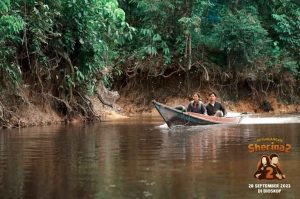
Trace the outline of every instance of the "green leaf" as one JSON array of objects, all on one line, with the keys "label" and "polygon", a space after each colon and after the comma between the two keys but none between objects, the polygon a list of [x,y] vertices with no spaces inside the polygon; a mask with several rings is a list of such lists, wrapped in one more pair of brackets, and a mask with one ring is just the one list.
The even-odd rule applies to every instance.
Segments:
[{"label": "green leaf", "polygon": [[157,41],[161,41],[161,36],[158,34],[156,34],[154,35],[152,40],[156,42]]}]

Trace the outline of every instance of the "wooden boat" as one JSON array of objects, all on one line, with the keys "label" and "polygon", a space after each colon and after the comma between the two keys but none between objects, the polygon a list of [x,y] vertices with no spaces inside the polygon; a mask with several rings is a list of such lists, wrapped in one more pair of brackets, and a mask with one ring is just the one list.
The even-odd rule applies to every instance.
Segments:
[{"label": "wooden boat", "polygon": [[184,112],[160,103],[154,100],[152,101],[155,106],[155,107],[169,127],[180,125],[189,126],[205,125],[222,124],[237,124],[240,122],[241,118],[240,116],[236,117],[218,117],[205,115],[197,113],[189,112]]}]

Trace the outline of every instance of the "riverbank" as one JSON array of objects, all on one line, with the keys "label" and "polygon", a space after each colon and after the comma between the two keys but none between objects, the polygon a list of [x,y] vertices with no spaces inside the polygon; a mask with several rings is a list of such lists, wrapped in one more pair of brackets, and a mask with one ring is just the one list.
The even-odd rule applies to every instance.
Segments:
[{"label": "riverbank", "polygon": [[[145,92],[143,93],[137,89],[138,90],[120,90],[120,98],[111,106],[105,104],[96,96],[90,97],[91,106],[92,110],[96,117],[96,118],[93,122],[118,120],[130,117],[141,116],[159,116],[158,112],[155,109],[151,101],[155,99],[160,102],[170,106],[183,105],[187,105],[191,99],[182,94],[174,95],[174,93],[168,92],[161,94],[161,96],[170,95],[169,97],[157,98],[153,98],[149,97],[149,92]],[[2,128],[20,128],[34,126],[45,126],[60,123],[83,123],[88,121],[85,117],[79,114],[75,115],[71,118],[57,112],[50,104],[43,101],[33,100],[26,96],[27,102],[16,107],[15,111],[6,123]],[[230,100],[226,100],[220,96],[217,100],[224,104],[228,112],[249,113],[257,113],[280,114],[294,113],[300,111],[300,104],[289,104],[281,102],[273,95],[268,98],[264,99],[268,106],[269,110],[267,112],[262,105],[261,100],[241,99],[236,101]],[[206,93],[200,93],[203,102],[206,103]]]},{"label": "riverbank", "polygon": [[[84,96],[80,95],[81,98],[86,100],[84,102],[78,100],[75,105],[81,109],[72,108],[70,104],[63,100],[53,96],[50,99],[45,97],[46,93],[35,93],[34,91],[27,88],[19,88],[18,94],[12,93],[6,93],[6,95],[2,95],[0,101],[0,128],[19,128],[35,126],[44,126],[61,123],[76,123],[106,121],[127,118],[125,112],[115,102],[119,97],[117,92],[111,92],[104,88],[102,84],[98,84],[98,88],[96,94],[93,96]],[[65,108],[70,108],[70,112]],[[92,116],[91,116],[87,113],[92,113]]]},{"label": "riverbank", "polygon": [[[21,128],[35,126],[45,126],[53,124],[66,123],[82,123],[88,121],[84,117],[78,114],[71,118],[68,118],[58,113],[48,104],[29,104],[31,105],[24,106],[16,111],[12,116],[6,123],[2,128]],[[109,121],[119,119],[128,118],[124,113],[118,112],[109,107],[107,107],[94,97],[92,98],[95,114],[100,118],[94,121]]]},{"label": "riverbank", "polygon": [[[270,97],[265,101],[269,102],[272,110],[268,111],[269,112],[264,111],[260,104],[251,100],[240,100],[237,102],[220,100],[225,106],[227,111],[230,112],[245,113],[245,112],[249,113],[253,113],[276,114],[286,114],[300,112],[300,104],[285,104],[279,101],[274,97]],[[159,116],[159,114],[151,103],[150,104],[146,104],[134,103],[134,100],[130,98],[121,96],[121,97],[118,103],[123,109],[126,115],[131,116],[141,115],[144,116]],[[186,106],[189,102],[189,98],[170,97],[161,103],[167,104],[172,107],[173,106],[182,105]]]}]

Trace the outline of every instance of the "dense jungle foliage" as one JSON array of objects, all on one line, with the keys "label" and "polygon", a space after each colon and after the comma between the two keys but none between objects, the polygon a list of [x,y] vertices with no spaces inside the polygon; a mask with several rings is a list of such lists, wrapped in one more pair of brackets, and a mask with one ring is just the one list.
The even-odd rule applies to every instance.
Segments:
[{"label": "dense jungle foliage", "polygon": [[106,86],[110,88],[119,81],[140,77],[167,78],[176,75],[184,75],[187,88],[194,73],[203,77],[201,81],[214,85],[224,86],[236,91],[242,81],[251,89],[252,94],[263,93],[267,94],[270,90],[276,90],[278,95],[287,96],[292,103],[295,99],[295,94],[299,93],[300,33],[300,2],[293,0],[118,0],[0,0],[0,64],[1,120],[5,119],[5,111],[10,112],[3,97],[8,96],[17,97],[23,103],[28,103],[21,91],[26,88],[43,100],[51,100],[56,108],[64,114],[71,114],[75,111],[88,116],[89,101],[87,96],[93,94],[98,81],[103,81]]},{"label": "dense jungle foliage", "polygon": [[124,70],[129,77],[147,74],[148,77],[168,77],[181,74],[185,80],[184,88],[189,89],[189,84],[196,78],[197,84],[200,75],[200,81],[204,83],[201,89],[205,89],[208,85],[219,90],[223,89],[238,96],[240,88],[247,88],[253,97],[265,97],[272,91],[291,102],[297,100],[294,93],[299,93],[300,33],[300,3],[293,0],[186,0],[165,1],[133,0],[131,1],[119,1],[121,8],[126,12],[126,21],[135,28],[134,39],[124,45],[127,53],[127,66]]}]

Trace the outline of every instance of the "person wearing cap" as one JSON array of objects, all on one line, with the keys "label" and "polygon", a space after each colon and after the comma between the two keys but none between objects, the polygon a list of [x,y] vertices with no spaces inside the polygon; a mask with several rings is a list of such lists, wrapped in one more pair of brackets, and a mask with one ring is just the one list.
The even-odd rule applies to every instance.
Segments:
[{"label": "person wearing cap", "polygon": [[191,101],[187,108],[187,112],[191,112],[203,114],[207,114],[206,109],[204,105],[200,100],[200,95],[198,93],[194,93],[193,96],[193,101]]},{"label": "person wearing cap", "polygon": [[226,111],[224,106],[220,103],[216,101],[216,98],[217,96],[215,92],[210,92],[208,96],[208,104],[206,106],[207,114],[210,116],[224,117],[226,115]]}]

